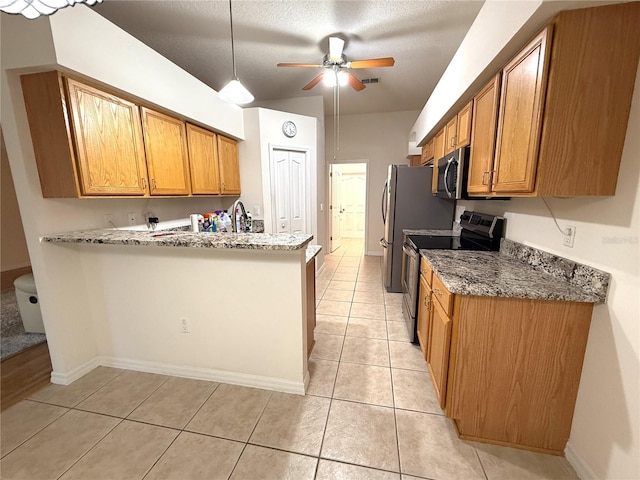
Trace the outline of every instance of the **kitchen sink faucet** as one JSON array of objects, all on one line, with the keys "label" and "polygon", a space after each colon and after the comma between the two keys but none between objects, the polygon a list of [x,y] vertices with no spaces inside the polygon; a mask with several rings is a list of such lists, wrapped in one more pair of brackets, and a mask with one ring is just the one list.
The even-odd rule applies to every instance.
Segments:
[{"label": "kitchen sink faucet", "polygon": [[246,212],[245,208],[242,202],[239,199],[234,202],[231,212],[231,226],[232,232],[237,232],[237,210],[239,206],[241,213],[241,219],[243,218],[245,220],[240,222],[240,227],[242,231],[246,231],[246,227],[248,218]]}]

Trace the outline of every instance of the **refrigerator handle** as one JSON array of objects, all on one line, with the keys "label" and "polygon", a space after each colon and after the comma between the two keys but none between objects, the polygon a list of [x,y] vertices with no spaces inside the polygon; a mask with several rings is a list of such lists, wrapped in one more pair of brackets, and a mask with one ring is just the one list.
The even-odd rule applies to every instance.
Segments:
[{"label": "refrigerator handle", "polygon": [[387,212],[385,211],[385,207],[387,203],[386,198],[388,190],[388,178],[385,182],[383,189],[382,196],[381,210],[382,214],[383,224],[386,224],[386,216]]}]

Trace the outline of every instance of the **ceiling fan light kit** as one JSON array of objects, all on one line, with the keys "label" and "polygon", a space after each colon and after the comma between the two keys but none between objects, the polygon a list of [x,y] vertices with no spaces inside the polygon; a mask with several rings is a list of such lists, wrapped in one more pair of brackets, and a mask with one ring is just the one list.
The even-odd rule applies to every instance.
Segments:
[{"label": "ceiling fan light kit", "polygon": [[97,3],[102,3],[103,0],[0,0],[0,11],[11,14],[20,14],[29,19],[34,19],[42,15],[50,15],[54,13],[59,9],[69,6],[73,6],[78,3],[85,3],[89,5],[93,5]]},{"label": "ceiling fan light kit", "polygon": [[227,102],[239,105],[242,105],[250,103],[254,101],[254,97],[244,85],[239,80],[236,73],[234,44],[232,10],[231,0],[229,0],[230,23],[231,41],[232,64],[233,74],[232,80],[218,92],[219,98]]},{"label": "ceiling fan light kit", "polygon": [[325,55],[321,64],[294,63],[277,63],[278,68],[279,67],[324,68],[326,71],[317,76],[302,88],[305,90],[310,90],[322,81],[324,85],[330,88],[338,86],[343,86],[350,85],[354,90],[359,91],[363,90],[365,86],[360,80],[347,70],[351,69],[368,68],[391,67],[396,63],[393,57],[387,57],[363,60],[349,61],[343,53],[345,41],[341,38],[333,36],[329,38],[329,53]]}]

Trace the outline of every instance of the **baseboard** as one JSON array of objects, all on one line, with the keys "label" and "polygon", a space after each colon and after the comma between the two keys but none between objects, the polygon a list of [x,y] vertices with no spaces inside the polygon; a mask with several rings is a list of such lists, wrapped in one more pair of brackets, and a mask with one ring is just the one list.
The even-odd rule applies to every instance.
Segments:
[{"label": "baseboard", "polygon": [[383,252],[375,251],[373,252],[369,251],[365,251],[365,255],[368,256],[382,257],[383,256]]},{"label": "baseboard", "polygon": [[13,288],[13,283],[15,279],[21,276],[32,272],[32,268],[31,265],[1,272],[0,275],[0,290],[4,290],[8,289]]},{"label": "baseboard", "polygon": [[112,367],[144,372],[161,374],[194,379],[220,382],[229,384],[273,390],[281,392],[304,395],[306,379],[301,382],[296,382],[268,377],[210,369],[180,366],[151,362],[117,358],[103,356],[96,359],[97,363],[102,366]]},{"label": "baseboard", "polygon": [[567,460],[575,470],[578,476],[582,480],[598,480],[598,476],[594,473],[590,466],[585,462],[583,458],[578,455],[570,441],[566,444],[565,452],[565,456]]},{"label": "baseboard", "polygon": [[324,271],[326,263],[323,262],[322,265],[319,266],[316,271],[316,277],[318,276]]},{"label": "baseboard", "polygon": [[91,360],[80,366],[74,369],[70,372],[66,374],[56,373],[55,370],[51,373],[51,383],[61,385],[68,385],[85,375],[100,365],[99,361],[100,360],[96,357]]}]

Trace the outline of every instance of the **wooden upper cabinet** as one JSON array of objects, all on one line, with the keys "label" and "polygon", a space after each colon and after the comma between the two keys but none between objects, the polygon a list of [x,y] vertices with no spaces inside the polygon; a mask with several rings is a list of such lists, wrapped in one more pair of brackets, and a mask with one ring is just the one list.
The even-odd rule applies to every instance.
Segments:
[{"label": "wooden upper cabinet", "polygon": [[472,131],[472,121],[473,102],[470,102],[461,109],[457,116],[457,130],[455,144],[456,149],[464,147],[470,144]]},{"label": "wooden upper cabinet", "polygon": [[640,2],[631,2],[562,12],[505,67],[503,72],[492,192],[499,196],[551,196],[614,195],[626,132],[640,53],[640,36],[636,33],[640,21]]},{"label": "wooden upper cabinet", "polygon": [[491,190],[491,177],[493,168],[500,90],[500,74],[498,74],[473,98],[473,113],[471,143],[468,177],[468,194],[488,194]]},{"label": "wooden upper cabinet", "polygon": [[433,166],[432,187],[432,192],[434,195],[437,191],[438,171],[438,163],[439,159],[445,155],[445,130],[444,128],[435,135],[434,140],[433,154],[434,156]]},{"label": "wooden upper cabinet", "polygon": [[188,195],[190,191],[190,183],[186,132],[185,125],[183,121],[156,111],[142,107],[141,109],[147,162],[150,194],[155,195]]},{"label": "wooden upper cabinet", "polygon": [[433,137],[422,147],[421,158],[421,164],[426,165],[434,159],[434,139]]},{"label": "wooden upper cabinet", "polygon": [[191,176],[191,188],[193,194],[220,194],[220,182],[217,135],[213,132],[187,123],[187,131],[189,151],[189,156]]},{"label": "wooden upper cabinet", "polygon": [[145,195],[147,191],[146,181],[147,175],[140,117],[137,105],[111,94],[67,78],[70,111],[76,147],[78,171],[82,195]]},{"label": "wooden upper cabinet", "polygon": [[444,144],[444,155],[451,153],[455,150],[457,130],[457,116],[455,116],[445,125],[444,129],[445,133]]},{"label": "wooden upper cabinet", "polygon": [[518,55],[502,70],[502,88],[493,185],[493,192],[530,192],[534,191],[540,133],[542,126],[542,118],[549,51],[547,47],[552,28],[547,27]]},{"label": "wooden upper cabinet", "polygon": [[226,195],[240,195],[241,191],[238,154],[237,142],[235,140],[219,135],[218,134],[217,139],[220,172],[221,194]]}]

